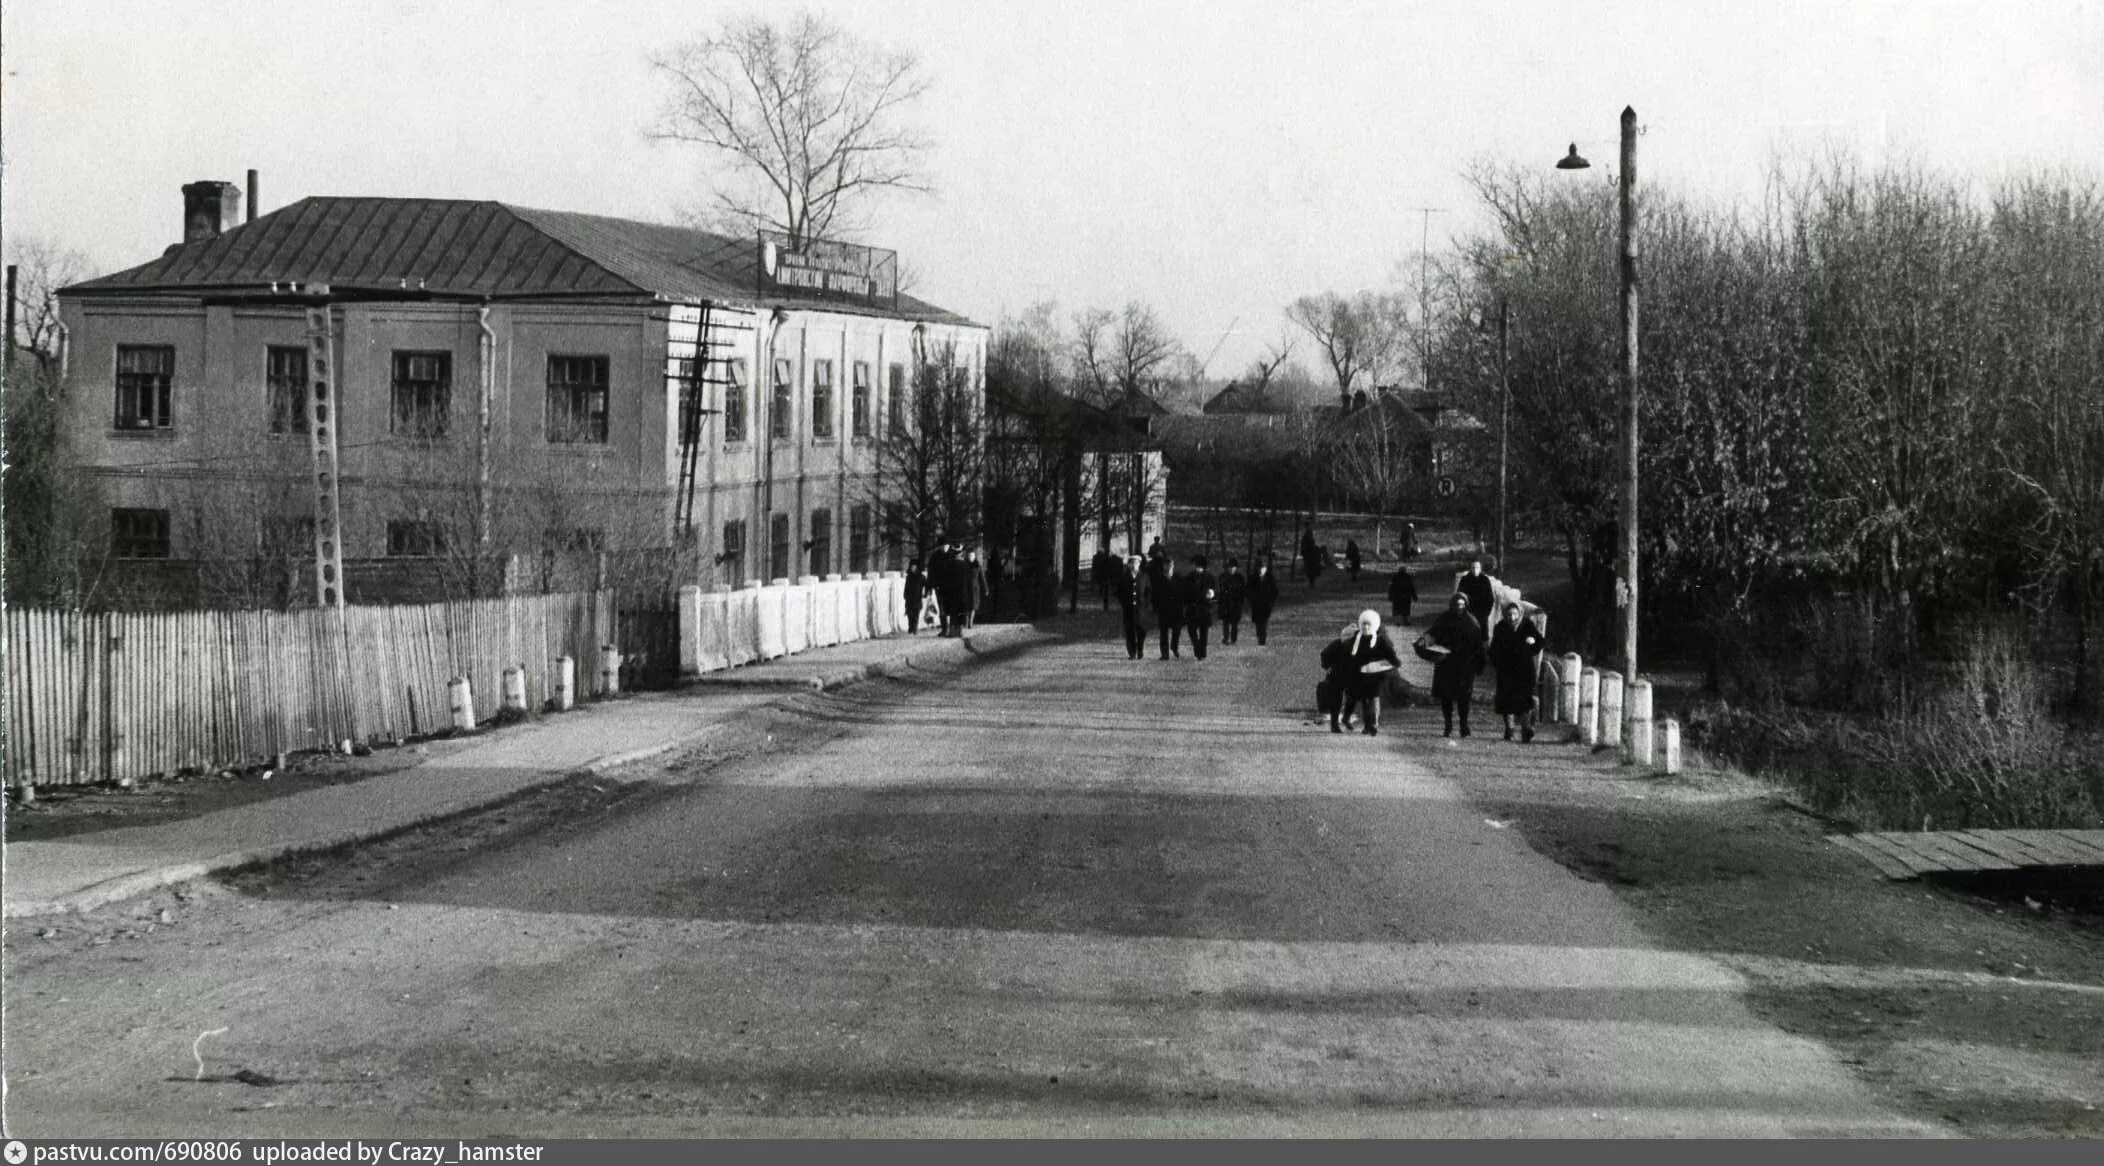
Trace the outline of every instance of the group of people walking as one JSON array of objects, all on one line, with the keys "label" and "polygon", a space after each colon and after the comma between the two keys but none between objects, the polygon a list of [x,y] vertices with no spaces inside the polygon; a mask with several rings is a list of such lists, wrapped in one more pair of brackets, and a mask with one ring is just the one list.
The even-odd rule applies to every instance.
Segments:
[{"label": "group of people walking", "polygon": [[[1470,718],[1477,679],[1487,666],[1494,672],[1493,710],[1504,718],[1504,739],[1532,742],[1537,699],[1535,685],[1546,637],[1517,601],[1504,604],[1501,618],[1493,620],[1494,589],[1479,560],[1463,576],[1447,607],[1412,644],[1415,654],[1433,664],[1432,696],[1441,706],[1444,737],[1464,737],[1471,736]],[[1377,735],[1381,699],[1395,690],[1399,655],[1376,611],[1366,610],[1322,652],[1325,679],[1318,687],[1318,706],[1328,714],[1331,732],[1350,731],[1355,710],[1364,734]],[[1391,605],[1403,625],[1417,593],[1406,571],[1399,571],[1390,591]]]},{"label": "group of people walking", "polygon": [[[1146,619],[1151,615],[1158,634],[1158,659],[1181,658],[1186,637],[1194,659],[1206,659],[1215,623],[1220,627],[1220,644],[1237,644],[1245,612],[1251,622],[1259,645],[1266,643],[1269,621],[1280,591],[1270,560],[1258,559],[1251,574],[1245,574],[1237,558],[1229,557],[1217,576],[1205,554],[1192,556],[1189,569],[1179,572],[1174,557],[1156,541],[1145,560],[1136,555],[1124,558],[1121,571],[1099,575],[1099,588],[1107,577],[1106,600],[1114,596],[1122,615],[1125,646],[1129,660],[1144,659],[1147,637]],[[1105,566],[1119,562],[1108,550],[1099,553],[1097,564]]]},{"label": "group of people walking", "polygon": [[991,592],[989,576],[976,551],[952,542],[939,545],[929,556],[925,568],[918,558],[909,563],[904,583],[904,599],[909,633],[917,633],[923,623],[938,627],[940,636],[959,636],[974,625],[978,609],[985,604]]}]

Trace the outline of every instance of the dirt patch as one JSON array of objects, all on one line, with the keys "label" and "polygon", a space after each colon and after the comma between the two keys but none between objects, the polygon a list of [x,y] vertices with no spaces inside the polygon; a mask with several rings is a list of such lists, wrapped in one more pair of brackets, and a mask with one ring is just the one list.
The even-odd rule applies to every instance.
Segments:
[{"label": "dirt patch", "polygon": [[234,768],[140,780],[124,787],[114,783],[40,787],[33,803],[7,799],[4,815],[4,839],[9,843],[51,840],[106,830],[155,825],[196,817],[223,809],[339,784],[351,783],[412,767],[430,759],[431,745],[415,744],[375,750],[363,757],[314,752],[291,755],[285,768],[270,766]]},{"label": "dirt patch", "polygon": [[1825,839],[1840,828],[1799,808],[1770,786],[1715,772],[1687,779],[1640,778],[1596,754],[1577,777],[1554,777],[1550,766],[1497,778],[1471,766],[1465,751],[1439,751],[1432,763],[1536,848],[1581,876],[1610,886],[1669,947],[1712,956],[1747,977],[1749,1005],[1772,1024],[1834,1047],[1892,1105],[1974,1137],[2098,1137],[2104,1134],[2104,920],[2098,896],[2100,871],[2080,871],[1940,882],[1892,881]]}]

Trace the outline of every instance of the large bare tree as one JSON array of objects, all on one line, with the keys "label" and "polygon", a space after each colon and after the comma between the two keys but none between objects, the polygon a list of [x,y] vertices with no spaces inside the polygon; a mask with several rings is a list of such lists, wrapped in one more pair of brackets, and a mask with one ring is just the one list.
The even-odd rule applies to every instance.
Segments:
[{"label": "large bare tree", "polygon": [[1158,381],[1184,349],[1151,306],[1134,300],[1115,313],[1096,307],[1076,314],[1073,361],[1076,367],[1076,382],[1093,404],[1107,407],[1133,395],[1155,398]]},{"label": "large bare tree", "polygon": [[1340,396],[1348,407],[1357,381],[1363,376],[1376,380],[1390,369],[1405,346],[1407,335],[1407,310],[1395,296],[1363,290],[1349,298],[1332,292],[1300,297],[1286,308],[1287,319],[1307,332],[1322,353],[1336,379]]},{"label": "large bare tree", "polygon": [[928,89],[914,55],[870,45],[823,17],[804,12],[781,25],[750,16],[729,19],[717,32],[653,56],[652,63],[671,88],[659,120],[648,132],[652,139],[696,146],[732,166],[709,190],[717,216],[742,228],[773,227],[799,242],[851,231],[854,213],[870,196],[889,191],[927,191],[928,183],[921,164],[928,142],[904,120],[907,108]]}]

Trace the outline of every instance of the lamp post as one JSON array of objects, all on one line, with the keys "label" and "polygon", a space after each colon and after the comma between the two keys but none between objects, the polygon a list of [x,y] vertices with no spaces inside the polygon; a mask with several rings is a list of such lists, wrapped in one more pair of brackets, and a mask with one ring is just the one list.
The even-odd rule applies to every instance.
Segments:
[{"label": "lamp post", "polygon": [[[1623,659],[1628,682],[1635,683],[1638,665],[1638,551],[1637,540],[1639,453],[1638,253],[1636,240],[1637,116],[1633,107],[1625,107],[1620,118],[1619,233],[1619,278],[1622,349],[1624,478],[1620,517],[1621,549],[1616,598],[1623,611]],[[1567,156],[1556,164],[1559,169],[1582,169],[1590,166],[1573,143]],[[1635,711],[1633,701],[1625,704],[1625,717]],[[1625,724],[1624,741],[1631,740]]]}]

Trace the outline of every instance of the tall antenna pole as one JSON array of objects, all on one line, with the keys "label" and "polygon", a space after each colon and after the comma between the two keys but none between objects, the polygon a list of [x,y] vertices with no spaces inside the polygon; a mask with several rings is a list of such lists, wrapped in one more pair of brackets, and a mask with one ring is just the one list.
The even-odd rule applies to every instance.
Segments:
[{"label": "tall antenna pole", "polygon": [[1431,388],[1430,375],[1431,335],[1429,323],[1429,221],[1432,214],[1445,212],[1445,208],[1417,207],[1422,216],[1421,227],[1420,267],[1421,389],[1427,391]]}]

